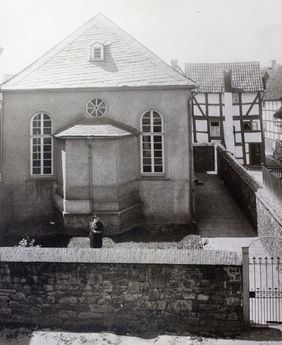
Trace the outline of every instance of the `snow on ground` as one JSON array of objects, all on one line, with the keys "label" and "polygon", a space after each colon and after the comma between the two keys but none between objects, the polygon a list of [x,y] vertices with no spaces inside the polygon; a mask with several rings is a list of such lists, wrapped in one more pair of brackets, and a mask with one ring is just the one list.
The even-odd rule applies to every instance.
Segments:
[{"label": "snow on ground", "polygon": [[[15,338],[4,339],[3,337],[0,337],[0,345],[275,345],[282,344],[282,338],[277,333],[274,337],[271,332],[261,337],[257,334],[253,336],[248,336],[243,339],[218,339],[201,337],[185,336],[179,336],[163,335],[150,339],[143,339],[138,337],[128,336],[120,336],[110,333],[78,333],[64,332],[42,331],[35,331],[29,335],[25,334],[20,334]],[[270,340],[266,340],[268,336]]]}]

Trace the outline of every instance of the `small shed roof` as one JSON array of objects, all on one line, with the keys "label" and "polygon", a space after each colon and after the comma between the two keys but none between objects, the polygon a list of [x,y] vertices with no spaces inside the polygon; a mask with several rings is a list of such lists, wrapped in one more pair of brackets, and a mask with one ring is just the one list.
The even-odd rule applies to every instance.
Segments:
[{"label": "small shed roof", "polygon": [[274,69],[271,75],[266,84],[266,88],[265,93],[263,99],[266,101],[270,101],[281,100],[282,98],[282,66],[279,66],[275,69]]},{"label": "small shed roof", "polygon": [[282,121],[282,106],[274,113],[273,117],[277,119],[281,119]]},{"label": "small shed roof", "polygon": [[110,119],[104,119],[95,118],[93,119],[84,119],[72,124],[67,127],[60,130],[53,135],[57,138],[64,139],[92,138],[118,138],[127,136],[138,135],[139,132],[133,128],[118,122],[114,121]]},{"label": "small shed roof", "polygon": [[263,89],[262,77],[259,62],[242,62],[238,63],[185,63],[185,73],[187,77],[195,81],[199,85],[198,92],[204,92],[211,93],[224,92],[224,71],[231,71],[231,83],[233,88],[240,89],[245,92],[249,92],[262,91]]}]

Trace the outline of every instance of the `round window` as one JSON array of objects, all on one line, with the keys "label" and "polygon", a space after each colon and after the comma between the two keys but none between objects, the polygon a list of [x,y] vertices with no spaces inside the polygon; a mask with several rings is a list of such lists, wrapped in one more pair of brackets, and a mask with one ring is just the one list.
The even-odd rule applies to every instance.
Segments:
[{"label": "round window", "polygon": [[93,117],[98,117],[103,116],[106,110],[106,105],[104,101],[100,99],[92,99],[86,104],[86,108],[87,114]]}]

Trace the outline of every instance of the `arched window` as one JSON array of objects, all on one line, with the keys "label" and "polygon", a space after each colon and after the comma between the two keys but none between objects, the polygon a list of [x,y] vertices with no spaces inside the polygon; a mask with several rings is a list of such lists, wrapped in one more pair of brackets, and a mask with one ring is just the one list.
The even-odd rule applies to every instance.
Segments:
[{"label": "arched window", "polygon": [[141,129],[142,133],[141,140],[141,172],[145,174],[148,173],[160,174],[164,173],[164,136],[163,121],[161,116],[157,111],[150,110],[143,115],[141,119]]},{"label": "arched window", "polygon": [[31,175],[51,175],[53,172],[52,156],[53,152],[52,143],[53,140],[51,135],[52,133],[52,121],[51,117],[47,114],[43,113],[35,114],[31,120]]}]

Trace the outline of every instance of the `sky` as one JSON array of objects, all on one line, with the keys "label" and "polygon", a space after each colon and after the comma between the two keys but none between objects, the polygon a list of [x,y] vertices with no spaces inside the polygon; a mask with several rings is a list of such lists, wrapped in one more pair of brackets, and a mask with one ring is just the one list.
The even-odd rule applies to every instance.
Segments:
[{"label": "sky", "polygon": [[263,66],[270,64],[270,60],[275,59],[282,64],[282,0],[0,0],[0,47],[4,48],[0,58],[0,74],[15,74],[28,65],[76,29],[98,13],[102,13],[121,27],[164,60],[169,63],[171,59],[177,59],[182,67],[185,62],[223,62],[260,61]]}]

